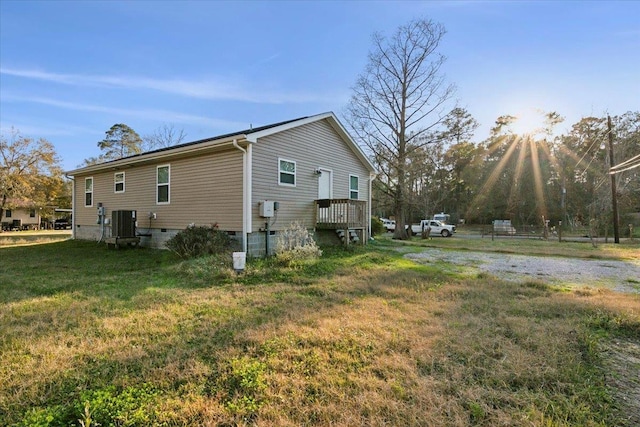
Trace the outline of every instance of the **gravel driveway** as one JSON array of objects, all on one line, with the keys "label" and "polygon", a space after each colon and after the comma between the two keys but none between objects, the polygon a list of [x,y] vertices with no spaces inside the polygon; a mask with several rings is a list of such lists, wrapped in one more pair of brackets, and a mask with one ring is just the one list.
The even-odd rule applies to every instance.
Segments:
[{"label": "gravel driveway", "polygon": [[506,280],[516,281],[529,280],[538,280],[553,284],[558,284],[576,286],[605,287],[619,292],[640,293],[640,259],[631,261],[594,260],[558,257],[536,256],[445,250],[428,248],[421,252],[408,254],[404,257],[420,262],[444,262],[483,271]]}]

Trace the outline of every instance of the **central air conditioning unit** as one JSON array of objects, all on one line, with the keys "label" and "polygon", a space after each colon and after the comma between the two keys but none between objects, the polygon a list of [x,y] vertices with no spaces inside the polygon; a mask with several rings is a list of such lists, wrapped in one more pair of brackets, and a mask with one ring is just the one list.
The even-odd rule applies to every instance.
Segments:
[{"label": "central air conditioning unit", "polygon": [[136,210],[114,210],[112,213],[112,227],[111,231],[112,237],[123,238],[131,238],[136,237],[135,227],[136,228]]}]

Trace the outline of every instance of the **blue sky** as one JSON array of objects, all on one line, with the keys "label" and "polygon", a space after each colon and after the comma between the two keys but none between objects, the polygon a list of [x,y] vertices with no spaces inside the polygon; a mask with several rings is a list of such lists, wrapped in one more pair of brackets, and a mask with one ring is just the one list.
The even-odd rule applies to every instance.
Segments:
[{"label": "blue sky", "polygon": [[321,1],[260,2],[172,1],[26,1],[0,0],[0,130],[7,136],[13,125],[25,136],[46,138],[56,146],[64,169],[73,169],[86,158],[100,154],[96,144],[114,123],[126,123],[143,136],[168,123],[186,132],[188,141],[331,110],[341,117],[358,75],[364,71],[373,31],[389,34],[413,18],[427,18],[442,23],[447,30],[439,51],[448,57],[444,70],[447,81],[457,86],[455,100],[482,124],[474,140],[483,141],[496,118],[504,114],[520,116],[523,127],[533,126],[537,110],[556,111],[566,117],[565,129],[586,115],[620,114],[640,108],[640,1],[435,1],[425,2]]}]

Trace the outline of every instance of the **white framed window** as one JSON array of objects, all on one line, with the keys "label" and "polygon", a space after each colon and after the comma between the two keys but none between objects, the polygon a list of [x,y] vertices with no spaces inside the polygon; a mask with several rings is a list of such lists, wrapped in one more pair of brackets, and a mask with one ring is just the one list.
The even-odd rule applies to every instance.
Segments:
[{"label": "white framed window", "polygon": [[156,181],[156,204],[170,204],[170,165],[161,165],[157,166]]},{"label": "white framed window", "polygon": [[114,193],[124,193],[125,191],[125,172],[118,172],[114,173]]},{"label": "white framed window", "polygon": [[355,200],[359,199],[359,177],[355,175],[350,175],[349,178],[349,198]]},{"label": "white framed window", "polygon": [[30,209],[29,214],[30,218],[35,218],[36,216],[36,210],[34,209]]},{"label": "white framed window", "polygon": [[279,169],[279,185],[288,186],[296,186],[296,162],[289,160],[280,158],[278,159]]},{"label": "white framed window", "polygon": [[5,212],[5,217],[8,218],[12,218],[12,210],[10,209],[6,209]]},{"label": "white framed window", "polygon": [[89,178],[85,178],[85,207],[92,207],[93,205],[93,177],[87,177]]}]

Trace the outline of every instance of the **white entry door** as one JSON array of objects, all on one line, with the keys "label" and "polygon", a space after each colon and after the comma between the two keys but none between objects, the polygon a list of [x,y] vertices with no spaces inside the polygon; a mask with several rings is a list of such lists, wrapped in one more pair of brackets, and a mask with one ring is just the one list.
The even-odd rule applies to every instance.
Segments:
[{"label": "white entry door", "polygon": [[331,170],[319,168],[320,174],[318,178],[318,199],[332,199],[332,172]]}]

